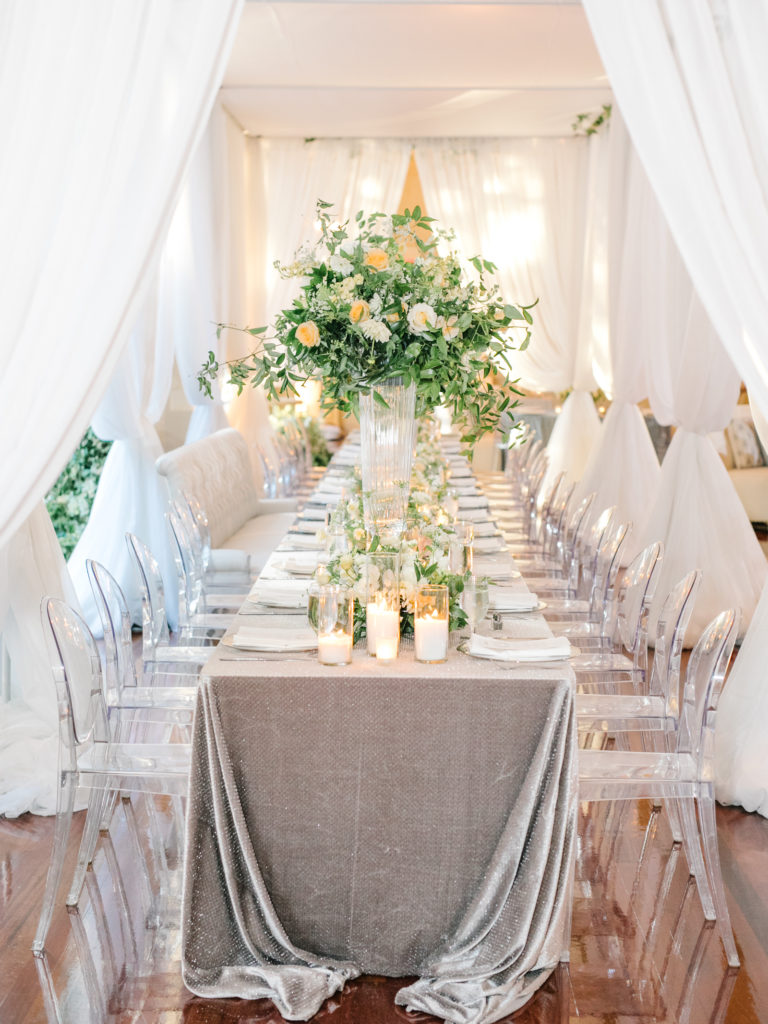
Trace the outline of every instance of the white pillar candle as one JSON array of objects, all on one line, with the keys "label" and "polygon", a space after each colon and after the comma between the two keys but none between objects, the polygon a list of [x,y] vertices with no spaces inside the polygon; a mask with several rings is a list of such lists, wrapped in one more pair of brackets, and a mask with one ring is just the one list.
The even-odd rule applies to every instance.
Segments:
[{"label": "white pillar candle", "polygon": [[384,602],[369,602],[366,606],[366,630],[368,654],[377,656],[377,642],[379,638],[392,639],[396,641],[399,636],[399,613]]},{"label": "white pillar candle", "polygon": [[380,661],[392,661],[397,658],[398,648],[398,637],[386,637],[378,636],[376,642],[376,658]]},{"label": "white pillar candle", "polygon": [[418,661],[427,662],[446,661],[448,645],[448,619],[439,617],[434,614],[416,617],[414,626],[415,640],[415,656]]},{"label": "white pillar candle", "polygon": [[329,634],[318,634],[318,657],[320,662],[327,665],[346,664],[351,661],[352,649],[352,637],[341,630],[336,630]]}]

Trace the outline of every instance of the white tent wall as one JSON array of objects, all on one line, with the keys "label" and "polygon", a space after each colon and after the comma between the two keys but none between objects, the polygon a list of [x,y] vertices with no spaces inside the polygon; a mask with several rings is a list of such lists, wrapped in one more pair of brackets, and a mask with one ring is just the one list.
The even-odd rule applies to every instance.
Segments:
[{"label": "white tent wall", "polygon": [[[768,416],[768,275],[768,127],[760,113],[768,87],[768,68],[764,58],[768,37],[768,12],[765,5],[731,0],[685,4],[654,0],[639,5],[632,0],[583,0],[593,34],[633,140],[694,285],[721,340],[762,416]],[[717,786],[719,799],[768,815],[768,759],[765,755],[765,736],[768,729],[768,689],[763,680],[768,651],[768,596],[765,589],[721,699],[717,735]],[[739,573],[740,566],[731,560],[730,572]]]},{"label": "white tent wall", "polygon": [[[210,114],[237,26],[243,0],[134,0],[104,5],[82,0],[56,6],[41,0],[10,0],[0,14],[0,117],[4,132],[4,152],[14,157],[0,161],[0,192],[15,201],[0,204],[0,235],[15,242],[3,250],[0,297],[3,310],[0,460],[0,629],[6,636],[18,687],[11,702],[0,704],[0,813],[18,814],[30,808],[52,810],[55,801],[56,773],[31,777],[24,793],[23,765],[42,764],[55,744],[49,729],[56,702],[40,622],[39,603],[47,591],[75,599],[61,571],[62,560],[40,502],[76,446],[105,391],[147,295],[188,163]],[[15,652],[13,636],[22,637]]]},{"label": "white tent wall", "polygon": [[[587,137],[562,139],[451,139],[418,141],[414,148],[428,212],[444,227],[455,230],[457,247],[466,259],[479,253],[496,264],[502,293],[507,301],[528,304],[542,298],[534,313],[533,337],[529,349],[511,357],[522,385],[533,390],[560,392],[573,388],[585,392],[595,388],[591,368],[591,332],[582,329],[585,242],[589,220],[590,151]],[[577,399],[568,403],[550,451],[550,474],[564,470],[576,480],[583,468],[584,458],[599,430],[599,421],[590,398],[586,403]]]}]

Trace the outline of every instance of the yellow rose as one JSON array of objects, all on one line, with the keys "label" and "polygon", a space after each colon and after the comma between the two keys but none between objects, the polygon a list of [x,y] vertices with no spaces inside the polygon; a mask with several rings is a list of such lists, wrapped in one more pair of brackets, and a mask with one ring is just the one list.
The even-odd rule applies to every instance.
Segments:
[{"label": "yellow rose", "polygon": [[385,270],[389,266],[388,254],[382,248],[372,248],[366,254],[364,260],[364,264],[370,267],[377,272]]},{"label": "yellow rose", "polygon": [[318,327],[314,321],[307,321],[300,324],[296,330],[296,337],[299,342],[307,347],[313,347],[317,345],[320,339]]},{"label": "yellow rose", "polygon": [[352,323],[356,324],[370,318],[370,309],[368,303],[363,300],[357,300],[350,307],[349,317]]},{"label": "yellow rose", "polygon": [[397,312],[393,312],[386,315],[387,321],[391,323],[396,323],[400,320],[400,316]]}]

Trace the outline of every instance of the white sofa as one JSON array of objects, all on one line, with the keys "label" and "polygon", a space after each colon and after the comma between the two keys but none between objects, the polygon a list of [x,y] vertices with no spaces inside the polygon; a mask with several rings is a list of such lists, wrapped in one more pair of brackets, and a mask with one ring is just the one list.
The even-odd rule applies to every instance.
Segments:
[{"label": "white sofa", "polygon": [[213,552],[212,567],[231,568],[230,560],[222,552],[246,552],[250,557],[251,567],[258,571],[295,519],[297,504],[296,499],[263,499],[257,492],[246,441],[236,429],[224,429],[208,437],[165,453],[156,462],[158,472],[167,479],[173,497],[185,494],[196,498],[208,517]]}]

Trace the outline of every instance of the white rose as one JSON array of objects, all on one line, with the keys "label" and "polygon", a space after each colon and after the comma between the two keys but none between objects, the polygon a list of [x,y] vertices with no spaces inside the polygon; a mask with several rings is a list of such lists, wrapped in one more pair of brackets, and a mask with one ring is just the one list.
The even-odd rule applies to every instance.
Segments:
[{"label": "white rose", "polygon": [[338,254],[334,254],[330,257],[329,264],[331,269],[335,272],[345,276],[350,274],[353,269],[353,264],[343,256]]},{"label": "white rose", "polygon": [[408,323],[411,333],[420,334],[435,326],[437,317],[434,309],[428,303],[416,303],[408,312]]}]

